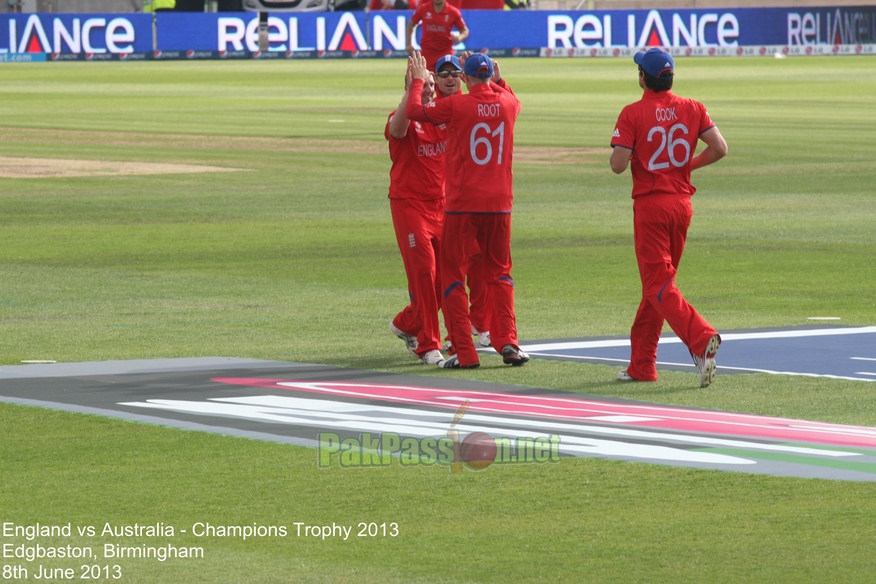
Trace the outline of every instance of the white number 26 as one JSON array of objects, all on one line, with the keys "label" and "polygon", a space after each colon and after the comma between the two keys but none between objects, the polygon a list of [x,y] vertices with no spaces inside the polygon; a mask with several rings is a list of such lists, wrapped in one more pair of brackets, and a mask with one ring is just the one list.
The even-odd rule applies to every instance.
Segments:
[{"label": "white number 26", "polygon": [[[660,138],[660,145],[649,160],[648,169],[652,171],[668,168],[670,163],[679,169],[688,163],[691,152],[691,146],[683,137],[675,138],[676,133],[681,132],[685,137],[688,133],[688,130],[684,124],[677,123],[668,130],[660,126],[653,127],[649,132],[647,137],[649,142],[653,141],[655,134],[659,134]],[[665,150],[668,154],[669,162],[658,162],[658,159]],[[676,158],[676,148],[682,147],[685,155],[680,160]]]}]

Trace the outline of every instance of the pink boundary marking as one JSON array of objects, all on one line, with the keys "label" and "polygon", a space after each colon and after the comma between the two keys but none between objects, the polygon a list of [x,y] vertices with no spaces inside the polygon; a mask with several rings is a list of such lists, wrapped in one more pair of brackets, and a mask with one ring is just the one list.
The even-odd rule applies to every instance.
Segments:
[{"label": "pink boundary marking", "polygon": [[[456,410],[463,400],[470,400],[469,412],[508,414],[529,417],[584,421],[630,427],[643,427],[709,434],[727,435],[828,445],[876,448],[876,428],[843,425],[755,415],[644,404],[629,404],[547,396],[376,384],[251,378],[213,378],[212,381],[228,384],[321,394],[398,403],[417,404]],[[627,421],[598,419],[605,416],[628,416],[642,419]]]}]

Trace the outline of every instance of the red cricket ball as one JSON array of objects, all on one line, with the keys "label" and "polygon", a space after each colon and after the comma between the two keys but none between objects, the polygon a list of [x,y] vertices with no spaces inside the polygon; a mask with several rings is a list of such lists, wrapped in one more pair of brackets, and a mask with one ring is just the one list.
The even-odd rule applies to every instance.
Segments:
[{"label": "red cricket ball", "polygon": [[483,432],[474,432],[465,437],[460,446],[460,455],[463,463],[469,468],[473,470],[481,470],[486,468],[494,462],[497,454],[497,446],[494,438]]}]

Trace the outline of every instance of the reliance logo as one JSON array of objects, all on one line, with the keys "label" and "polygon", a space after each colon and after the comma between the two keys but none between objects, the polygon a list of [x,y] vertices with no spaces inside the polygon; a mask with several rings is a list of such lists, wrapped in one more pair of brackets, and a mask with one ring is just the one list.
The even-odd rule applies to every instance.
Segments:
[{"label": "reliance logo", "polygon": [[[270,51],[322,51],[405,50],[406,16],[373,15],[368,22],[350,11],[325,17],[321,16],[311,19],[295,17],[284,18],[268,16],[267,33]],[[223,17],[217,19],[217,50],[248,50],[254,52],[259,50],[259,21],[257,16],[246,21],[238,17]],[[371,36],[371,47],[366,39]],[[413,47],[419,50],[419,44]]]},{"label": "reliance logo", "polygon": [[46,15],[33,14],[25,20],[9,17],[8,24],[8,32],[4,43],[0,42],[0,53],[110,53],[121,54],[134,52],[134,43],[136,39],[136,28],[129,19],[121,17],[109,19],[99,17],[83,19],[79,18],[51,18]]},{"label": "reliance logo", "polygon": [[[643,21],[637,19],[634,13],[627,14],[626,23],[613,21],[611,14],[600,16],[588,13],[575,19],[569,14],[549,14],[547,22],[548,48],[579,48],[620,46],[635,47],[659,46],[663,47],[719,45],[728,46],[737,44],[740,33],[740,27],[737,17],[731,13],[715,13],[691,14],[687,20],[677,13],[662,15],[658,10],[650,10]],[[622,32],[626,32],[626,39],[622,38]]]}]

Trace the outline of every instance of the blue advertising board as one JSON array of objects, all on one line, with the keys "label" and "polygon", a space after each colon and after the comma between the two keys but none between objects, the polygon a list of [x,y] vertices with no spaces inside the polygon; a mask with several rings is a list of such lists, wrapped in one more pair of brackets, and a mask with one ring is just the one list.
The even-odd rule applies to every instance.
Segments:
[{"label": "blue advertising board", "polygon": [[[539,48],[568,49],[657,46],[672,47],[735,47],[765,45],[807,46],[873,44],[876,40],[876,6],[855,6],[847,7],[678,9],[674,10],[542,11],[463,10],[463,14],[472,35],[456,49],[484,49],[526,55]],[[12,55],[48,53],[56,60],[77,55],[100,59],[148,54],[150,58],[200,58],[205,55],[230,57],[258,52],[258,15],[254,13],[188,13],[166,12],[156,14],[154,39],[151,14],[0,14],[0,61],[27,60]],[[375,11],[369,12],[271,13],[267,21],[270,54],[330,56],[335,53],[369,56],[398,56],[405,47],[405,30],[411,11]]]},{"label": "blue advertising board", "polygon": [[[661,46],[668,47],[839,44],[873,44],[876,7],[638,10],[620,11],[462,11],[471,33],[463,48],[479,49],[624,47]],[[405,50],[405,26],[412,12],[406,11],[339,13],[272,13],[268,20],[268,36],[271,51],[367,51]],[[214,50],[223,51],[258,50],[258,16],[254,13],[181,14],[158,14],[158,48],[164,50]]]},{"label": "blue advertising board", "polygon": [[44,14],[9,14],[0,16],[0,55],[27,54],[45,53],[125,54],[152,50],[152,16],[141,14]]}]

